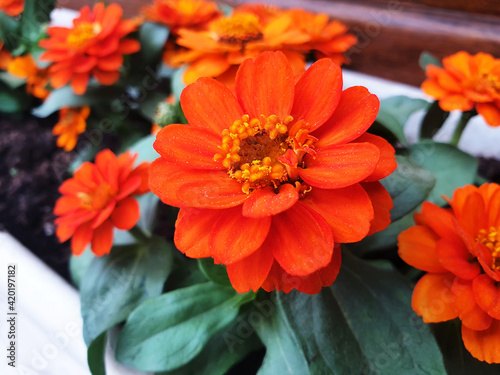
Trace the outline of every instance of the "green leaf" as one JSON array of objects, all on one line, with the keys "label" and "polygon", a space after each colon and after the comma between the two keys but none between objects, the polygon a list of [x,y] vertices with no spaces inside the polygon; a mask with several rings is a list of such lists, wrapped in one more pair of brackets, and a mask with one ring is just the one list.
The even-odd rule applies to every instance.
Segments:
[{"label": "green leaf", "polygon": [[107,340],[107,330],[98,337],[92,342],[88,348],[87,355],[87,359],[90,371],[92,375],[106,375],[105,364],[105,352]]},{"label": "green leaf", "polygon": [[427,66],[429,65],[433,65],[438,67],[442,67],[441,63],[435,56],[430,53],[426,51],[423,51],[420,56],[419,59],[419,64],[422,70],[425,71],[427,70]]},{"label": "green leaf", "polygon": [[419,110],[428,108],[430,103],[422,99],[417,99],[400,95],[402,96],[394,96],[380,101],[380,109],[376,119],[378,123],[382,124],[386,129],[393,133],[400,142],[404,144],[408,144],[403,131],[404,126],[411,114]]},{"label": "green leaf", "polygon": [[262,347],[262,344],[256,335],[252,326],[252,319],[263,319],[263,315],[250,315],[257,314],[253,309],[251,312],[241,315],[225,329],[213,336],[202,351],[197,356],[184,366],[172,371],[157,373],[157,375],[219,375],[224,374],[234,365],[246,357],[249,353]]},{"label": "green leaf", "polygon": [[429,195],[437,182],[432,173],[416,164],[408,157],[397,155],[396,158],[398,166],[396,170],[391,175],[380,181],[384,186],[392,197],[394,206],[391,212],[391,220],[397,220],[410,212],[416,207],[420,205]]},{"label": "green leaf", "polygon": [[136,224],[146,235],[150,236],[153,232],[154,227],[156,223],[156,212],[158,205],[159,201],[159,197],[152,193],[148,193],[141,196],[137,196],[136,198],[139,203],[140,209],[140,218],[137,224]]},{"label": "green leaf", "polygon": [[212,337],[230,324],[238,316],[239,306],[250,298],[254,298],[253,294],[238,294],[231,288],[226,288],[210,282],[170,292],[145,302],[131,313],[117,341],[116,354],[117,359],[125,365],[133,367],[143,371],[171,371],[188,363],[200,353]]},{"label": "green leaf", "polygon": [[149,22],[144,22],[139,29],[139,41],[141,45],[140,53],[144,66],[155,65],[161,60],[161,55],[169,34],[169,29],[160,24]]},{"label": "green leaf", "polygon": [[183,75],[187,68],[186,67],[182,67],[180,68],[175,70],[172,75],[172,82],[171,80],[172,91],[175,97],[175,102],[178,103],[180,102],[180,96],[183,90],[186,86],[186,85],[183,80]]},{"label": "green leaf", "polygon": [[46,0],[42,1],[38,0],[25,0],[24,9],[20,21],[21,25],[22,35],[30,41],[30,44],[37,45],[42,32],[42,25],[50,21],[50,14],[55,7],[56,0]]},{"label": "green leaf", "polygon": [[151,122],[154,122],[155,116],[157,112],[158,105],[166,100],[168,96],[167,94],[161,92],[153,91],[147,95],[145,100],[139,103],[139,110],[142,115],[146,119]]},{"label": "green leaf", "polygon": [[2,40],[9,51],[14,50],[18,46],[20,39],[20,27],[19,22],[14,18],[7,15],[7,14],[0,11],[0,40]]},{"label": "green leaf", "polygon": [[442,126],[448,117],[450,112],[443,111],[439,105],[439,101],[434,101],[430,107],[422,122],[420,132],[420,138],[432,138]]},{"label": "green leaf", "polygon": [[141,303],[146,300],[161,294],[166,279],[171,269],[172,257],[170,246],[162,239],[158,237],[153,237],[148,245],[134,246],[114,247],[109,256],[100,257],[93,260],[83,280],[81,287],[81,293],[82,315],[84,324],[83,331],[85,341],[88,345],[102,333],[121,321],[125,320],[131,311]]},{"label": "green leaf", "polygon": [[227,271],[225,266],[220,264],[214,264],[213,258],[202,258],[198,260],[198,264],[202,272],[208,279],[208,280],[212,281],[217,284],[224,286],[231,286],[231,284],[228,276]]},{"label": "green leaf", "polygon": [[446,374],[441,354],[430,329],[411,311],[411,289],[405,280],[393,270],[373,266],[356,258],[347,252],[343,252],[342,267],[338,278],[330,288],[325,288],[317,295],[308,295],[294,291],[288,294],[278,293],[275,297],[276,311],[272,318],[257,331],[267,348],[266,356],[258,375],[275,374],[381,374],[385,375],[416,374]]},{"label": "green leaf", "polygon": [[12,75],[5,71],[1,72],[0,73],[0,81],[4,83],[11,89],[16,89],[22,86],[26,83],[26,80],[21,78],[16,77]]},{"label": "green leaf", "polygon": [[489,364],[478,360],[469,353],[463,345],[461,331],[461,321],[457,319],[454,320],[432,325],[435,334],[443,355],[448,374],[459,375],[481,374],[482,375],[496,375],[500,374],[500,364]]},{"label": "green leaf", "polygon": [[21,112],[29,107],[31,102],[31,98],[25,93],[24,87],[14,90],[2,83],[0,83],[0,113],[14,113]]},{"label": "green leaf", "polygon": [[80,256],[76,256],[72,255],[69,262],[69,268],[71,277],[74,284],[80,290],[82,280],[88,269],[90,265],[95,257],[89,246]]},{"label": "green leaf", "polygon": [[423,141],[411,147],[409,156],[411,160],[420,165],[432,173],[436,179],[436,183],[427,200],[442,206],[446,203],[442,196],[451,197],[455,189],[474,182],[478,167],[478,162],[476,158],[448,144],[438,143],[431,141]]}]

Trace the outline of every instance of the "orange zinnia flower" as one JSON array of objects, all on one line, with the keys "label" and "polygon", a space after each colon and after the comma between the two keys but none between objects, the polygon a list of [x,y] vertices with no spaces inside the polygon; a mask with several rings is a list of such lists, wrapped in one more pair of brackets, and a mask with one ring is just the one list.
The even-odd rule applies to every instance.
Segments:
[{"label": "orange zinnia flower", "polygon": [[39,45],[48,50],[39,57],[41,61],[53,62],[49,69],[51,83],[54,88],[59,88],[70,82],[74,93],[83,94],[86,90],[91,75],[95,77],[101,85],[111,85],[119,79],[120,75],[119,70],[123,63],[123,55],[137,52],[140,48],[139,41],[132,39],[123,39],[126,35],[136,30],[138,25],[137,20],[121,20],[123,11],[119,4],[112,4],[107,7],[102,3],[97,3],[92,10],[86,5],[80,12],[79,17],[74,20],[73,28],[57,27],[50,27],[47,32],[50,38],[40,41]]},{"label": "orange zinnia flower", "polygon": [[86,128],[86,120],[90,113],[90,107],[73,108],[65,107],[60,110],[59,115],[59,122],[53,127],[53,135],[59,135],[57,142],[57,146],[62,148],[66,151],[70,151],[74,149],[78,140],[78,136],[84,132]]},{"label": "orange zinnia flower", "polygon": [[12,17],[16,16],[22,13],[24,8],[24,0],[0,0],[0,11],[4,12],[8,15]]},{"label": "orange zinnia flower", "polygon": [[9,65],[12,60],[12,56],[10,52],[2,47],[4,47],[4,45],[3,41],[0,40],[0,70],[7,70]]},{"label": "orange zinnia flower", "polygon": [[47,69],[39,69],[32,55],[26,55],[24,56],[16,57],[8,64],[8,71],[10,74],[19,78],[26,79],[27,92],[38,98],[43,100],[49,95],[50,91],[46,88],[48,84]]},{"label": "orange zinnia flower", "polygon": [[490,126],[500,126],[500,60],[486,53],[479,53],[473,56],[462,51],[443,59],[444,68],[428,64],[426,73],[428,78],[422,84],[422,90],[439,101],[440,106],[445,112],[454,110],[467,111],[471,110],[475,107],[477,111]]},{"label": "orange zinnia flower", "polygon": [[422,207],[422,213],[415,216],[416,225],[399,234],[399,254],[404,261],[417,268],[429,272],[416,283],[412,299],[412,306],[416,313],[423,317],[424,322],[441,322],[459,317],[462,322],[462,337],[466,348],[477,359],[491,363],[500,363],[500,289],[497,285],[500,281],[500,185],[492,183],[477,187],[469,185],[456,190],[450,202],[451,209],[441,208],[426,201]]},{"label": "orange zinnia flower", "polygon": [[171,32],[175,33],[179,27],[198,27],[202,25],[220,14],[216,2],[201,0],[155,0],[153,4],[147,7],[142,10],[148,20],[164,24],[170,28]]},{"label": "orange zinnia flower", "polygon": [[53,212],[60,217],[56,219],[57,228],[56,235],[62,243],[71,238],[71,247],[74,255],[80,255],[90,243],[92,251],[98,257],[109,253],[113,243],[113,228],[128,230],[134,227],[140,217],[139,203],[130,195],[140,195],[149,191],[148,185],[148,163],[142,163],[134,169],[133,165],[136,157],[128,152],[117,156],[109,150],[103,150],[96,155],[95,164],[86,161],[74,174],[73,178],[68,179],[60,186],[59,191],[63,196],[59,198]]},{"label": "orange zinnia flower", "polygon": [[385,228],[390,221],[391,198],[378,181],[395,170],[394,148],[382,138],[365,133],[377,115],[380,101],[363,87],[353,87],[342,92],[341,69],[329,59],[318,60],[296,82],[286,56],[280,52],[264,52],[254,60],[248,59],[242,64],[236,78],[235,94],[213,78],[202,78],[183,90],[180,103],[190,125],[169,125],[158,133],[154,146],[161,157],[155,160],[150,167],[150,188],[163,202],[180,208],[174,239],[178,249],[192,258],[212,257],[218,263],[225,264],[232,284],[238,292],[256,291],[261,287],[268,291],[275,289],[287,292],[294,288],[307,293],[315,293],[335,280],[340,266],[340,250],[337,244],[359,241],[370,233]]}]

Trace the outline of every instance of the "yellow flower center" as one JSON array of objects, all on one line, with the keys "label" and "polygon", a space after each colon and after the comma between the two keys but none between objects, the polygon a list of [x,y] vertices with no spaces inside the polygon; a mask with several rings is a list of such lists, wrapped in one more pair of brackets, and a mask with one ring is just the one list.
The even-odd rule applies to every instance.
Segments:
[{"label": "yellow flower center", "polygon": [[83,192],[79,192],[78,191],[77,196],[80,200],[80,207],[85,208],[83,209],[91,210],[92,208],[92,197],[88,194]]},{"label": "yellow flower center", "polygon": [[75,26],[68,36],[67,41],[70,46],[75,47],[80,47],[85,45],[89,40],[93,39],[96,35],[100,33],[102,29],[101,25],[98,23],[82,22]]},{"label": "yellow flower center", "polygon": [[256,189],[271,186],[277,189],[282,183],[289,182],[294,183],[299,192],[304,193],[310,191],[309,186],[298,179],[297,168],[301,165],[302,157],[307,153],[315,153],[312,147],[313,137],[309,136],[307,130],[302,129],[293,133],[300,134],[300,139],[291,135],[290,131],[305,125],[300,121],[298,126],[289,127],[294,117],[289,116],[282,120],[276,115],[267,116],[262,115],[258,118],[250,119],[249,115],[244,115],[236,121],[227,129],[223,129],[221,151],[214,156],[214,161],[221,161],[223,166],[227,169],[230,177],[242,183],[242,191],[248,194]]},{"label": "yellow flower center", "polygon": [[170,0],[166,2],[168,3],[167,4],[170,8],[174,9],[179,13],[185,15],[191,15],[196,13],[198,9],[202,8],[201,7],[205,2],[194,0]]},{"label": "yellow flower center", "polygon": [[479,234],[475,241],[477,241],[484,244],[492,254],[492,268],[495,269],[500,270],[500,228],[489,227],[491,228],[489,230],[483,229],[479,231]]},{"label": "yellow flower center", "polygon": [[103,182],[96,187],[93,191],[89,193],[81,192],[77,193],[77,196],[80,200],[80,207],[89,210],[96,210],[98,211],[104,209],[111,199],[116,194],[108,184]]},{"label": "yellow flower center", "polygon": [[491,73],[487,73],[482,75],[482,80],[485,87],[500,93],[500,77],[492,74]]},{"label": "yellow flower center", "polygon": [[211,28],[215,34],[215,38],[219,41],[232,44],[244,44],[251,41],[261,39],[263,34],[262,33],[261,26],[258,17],[252,14],[247,14],[239,13],[241,14],[236,14],[229,17],[222,18],[212,23]]}]

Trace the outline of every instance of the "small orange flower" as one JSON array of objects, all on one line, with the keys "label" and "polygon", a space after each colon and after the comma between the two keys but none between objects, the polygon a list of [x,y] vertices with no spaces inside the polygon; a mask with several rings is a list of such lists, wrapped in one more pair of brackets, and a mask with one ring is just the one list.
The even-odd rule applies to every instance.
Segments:
[{"label": "small orange flower", "polygon": [[240,293],[261,288],[288,292],[294,288],[306,293],[316,293],[335,281],[340,265],[340,243],[355,242],[389,225],[392,200],[378,180],[395,170],[394,148],[383,139],[365,132],[373,122],[378,112],[379,100],[363,87],[353,87],[342,92],[342,77],[340,68],[329,59],[318,60],[296,82],[289,62],[282,52],[264,52],[254,60],[248,59],[239,68],[236,78],[235,95],[225,86],[212,78],[202,78],[182,91],[181,106],[190,125],[172,124],[158,132],[154,147],[161,156],[152,163],[150,169],[150,188],[163,202],[180,208],[174,239],[178,249],[192,258],[212,257],[218,263],[225,264],[233,287]]},{"label": "small orange flower", "polygon": [[181,27],[199,27],[220,14],[216,2],[201,0],[155,0],[153,4],[147,7],[142,10],[148,20],[155,22],[161,23],[169,27],[171,32],[175,33]]},{"label": "small orange flower", "polygon": [[4,48],[4,43],[0,39],[0,70],[7,70],[9,65],[12,60],[12,56],[10,52]]},{"label": "small orange flower", "polygon": [[12,17],[16,16],[22,13],[24,8],[24,0],[0,0],[0,11],[2,11],[8,15]]},{"label": "small orange flower", "polygon": [[80,255],[90,243],[93,254],[102,256],[110,252],[113,241],[113,228],[128,230],[134,227],[140,217],[139,203],[130,195],[140,195],[149,191],[148,185],[148,163],[143,163],[133,169],[136,157],[127,152],[117,156],[109,150],[103,150],[96,155],[95,164],[86,161],[74,174],[73,178],[68,179],[60,186],[59,191],[63,195],[56,203],[54,210],[55,215],[60,216],[55,222],[57,226],[56,235],[62,243],[71,238],[71,247],[74,255]]},{"label": "small orange flower", "polygon": [[86,128],[86,120],[90,113],[90,108],[88,107],[73,108],[65,107],[60,110],[59,115],[59,122],[53,127],[53,135],[59,135],[57,142],[57,146],[62,148],[66,151],[70,151],[74,149],[78,140],[78,136],[84,132]]},{"label": "small orange flower", "polygon": [[134,53],[140,49],[139,41],[132,39],[123,39],[126,35],[136,30],[138,26],[138,20],[121,20],[123,11],[119,4],[112,4],[107,7],[102,3],[96,3],[92,12],[87,5],[80,12],[79,17],[74,20],[73,28],[57,27],[49,27],[48,32],[49,38],[41,41],[38,45],[48,50],[41,55],[40,60],[54,63],[49,68],[49,73],[51,84],[54,88],[59,88],[70,82],[73,90],[76,94],[83,94],[86,90],[90,77],[94,76],[101,85],[110,85],[116,82],[120,76],[119,70],[123,63],[123,55]]},{"label": "small orange flower", "polygon": [[47,69],[39,69],[32,55],[24,55],[13,59],[8,66],[8,71],[10,74],[19,78],[26,79],[27,92],[38,98],[43,100],[48,96],[50,92],[47,88],[48,82],[47,73],[48,75]]},{"label": "small orange flower", "polygon": [[486,53],[479,53],[473,56],[466,52],[462,51],[443,59],[443,68],[428,64],[426,74],[428,78],[422,84],[422,90],[439,101],[440,107],[445,111],[459,110],[468,111],[475,107],[477,111],[490,126],[500,126],[500,60]]},{"label": "small orange flower", "polygon": [[422,213],[415,216],[416,225],[399,234],[399,254],[404,261],[417,268],[428,272],[418,281],[413,292],[412,306],[416,313],[423,317],[424,322],[431,323],[445,321],[459,317],[462,323],[462,337],[466,348],[477,359],[491,363],[500,363],[500,261],[500,185],[492,183],[477,187],[470,185],[457,189],[449,202],[451,209],[441,208],[426,201],[422,207]]}]

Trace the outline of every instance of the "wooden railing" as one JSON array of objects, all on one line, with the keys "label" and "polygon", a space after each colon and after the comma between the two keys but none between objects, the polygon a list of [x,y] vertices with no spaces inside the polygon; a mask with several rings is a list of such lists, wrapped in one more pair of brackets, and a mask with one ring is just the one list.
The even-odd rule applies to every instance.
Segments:
[{"label": "wooden railing", "polygon": [[[317,12],[326,13],[348,25],[353,33],[358,36],[359,42],[349,53],[351,61],[348,68],[357,71],[417,86],[424,80],[424,74],[418,66],[418,58],[422,51],[428,51],[441,58],[461,50],[471,53],[488,52],[500,59],[500,0],[335,0],[266,0],[265,3],[288,7],[298,7]],[[122,5],[127,16],[137,15],[141,7],[153,0],[112,0]],[[63,6],[75,9],[94,2],[87,0],[61,0]],[[259,2],[255,0],[227,0],[223,2],[233,5]]]}]

